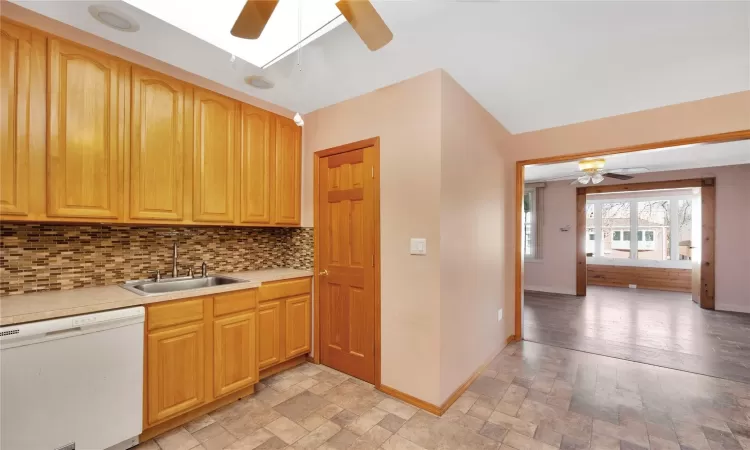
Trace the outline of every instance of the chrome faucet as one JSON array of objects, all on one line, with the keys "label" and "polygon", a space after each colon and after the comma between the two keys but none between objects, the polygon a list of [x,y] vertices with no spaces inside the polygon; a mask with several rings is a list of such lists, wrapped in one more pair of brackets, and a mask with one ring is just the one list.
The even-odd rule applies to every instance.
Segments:
[{"label": "chrome faucet", "polygon": [[178,244],[176,240],[173,245],[173,256],[172,273],[172,277],[177,279],[178,275],[178,268],[177,264],[178,254]]}]

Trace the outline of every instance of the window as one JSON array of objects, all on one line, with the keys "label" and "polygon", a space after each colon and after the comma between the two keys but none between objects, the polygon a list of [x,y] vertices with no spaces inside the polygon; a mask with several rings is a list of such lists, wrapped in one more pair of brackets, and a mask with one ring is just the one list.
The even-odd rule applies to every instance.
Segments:
[{"label": "window", "polygon": [[540,218],[541,214],[541,187],[534,187],[525,189],[523,203],[524,255],[526,259],[541,259],[541,247],[540,230],[541,222]]},{"label": "window", "polygon": [[638,198],[628,193],[629,198],[618,199],[612,194],[604,195],[599,200],[596,195],[589,195],[586,207],[586,223],[587,227],[586,254],[593,264],[660,266],[679,268],[688,267],[691,255],[692,223],[692,206],[695,195],[688,190],[644,192],[642,197]]}]

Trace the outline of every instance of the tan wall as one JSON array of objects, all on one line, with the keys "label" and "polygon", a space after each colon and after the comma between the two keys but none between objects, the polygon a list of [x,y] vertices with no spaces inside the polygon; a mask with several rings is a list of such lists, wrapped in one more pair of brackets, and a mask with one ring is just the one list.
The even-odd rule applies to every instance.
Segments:
[{"label": "tan wall", "polygon": [[6,1],[2,1],[2,16],[52,34],[120,58],[135,64],[166,74],[175,78],[261,108],[290,118],[295,114],[287,109],[207,79],[110,41],[65,24]]},{"label": "tan wall", "polygon": [[440,250],[440,368],[441,402],[445,400],[489,358],[505,346],[506,339],[514,330],[497,321],[497,310],[503,307],[503,237],[504,215],[513,209],[504,203],[504,180],[497,174],[502,172],[504,162],[498,142],[509,133],[485,110],[447,73],[443,72],[442,95],[442,136],[440,226],[441,239]]},{"label": "tan wall", "polygon": [[[439,403],[440,282],[440,97],[441,71],[436,70],[414,78],[314,112],[305,116],[303,139],[303,191],[302,226],[313,226],[313,187],[312,154],[316,151],[368,138],[379,136],[381,141],[381,215],[382,383],[432,403]],[[412,237],[427,238],[427,256],[410,256],[408,240]]]}]

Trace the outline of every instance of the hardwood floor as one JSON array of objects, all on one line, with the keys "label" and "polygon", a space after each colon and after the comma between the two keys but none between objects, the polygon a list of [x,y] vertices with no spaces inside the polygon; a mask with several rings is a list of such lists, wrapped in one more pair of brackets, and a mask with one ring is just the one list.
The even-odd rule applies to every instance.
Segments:
[{"label": "hardwood floor", "polygon": [[690,294],[651,290],[589,286],[587,297],[531,292],[525,292],[524,315],[524,339],[530,341],[722,378],[750,383],[750,314],[733,313],[703,310],[691,301]]}]

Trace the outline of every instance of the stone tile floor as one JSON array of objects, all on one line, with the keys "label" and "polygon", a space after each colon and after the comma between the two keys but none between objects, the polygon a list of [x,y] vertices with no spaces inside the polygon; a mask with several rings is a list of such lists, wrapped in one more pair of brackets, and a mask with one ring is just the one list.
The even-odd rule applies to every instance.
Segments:
[{"label": "stone tile floor", "polygon": [[504,450],[582,450],[587,449],[618,450],[750,450],[750,385],[746,384],[529,342],[520,342],[506,347],[442,418],[424,412],[375,390],[372,386],[326,367],[306,364],[269,378],[259,385],[257,393],[137,446],[138,450],[294,449],[453,450],[493,449]]}]

